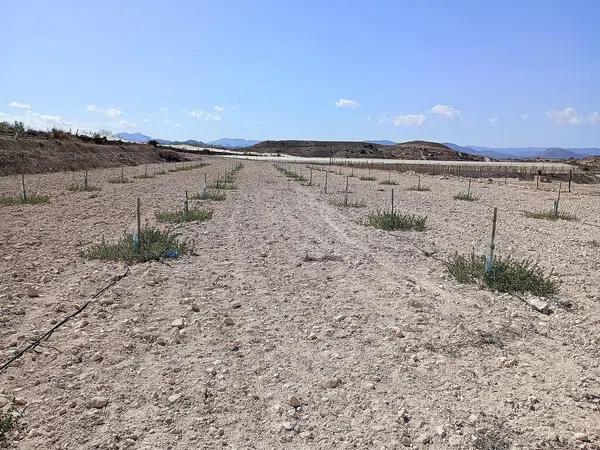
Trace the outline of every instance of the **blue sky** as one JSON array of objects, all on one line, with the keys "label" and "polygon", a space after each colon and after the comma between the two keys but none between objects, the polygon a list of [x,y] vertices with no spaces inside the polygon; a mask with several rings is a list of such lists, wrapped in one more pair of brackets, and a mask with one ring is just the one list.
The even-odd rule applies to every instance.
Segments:
[{"label": "blue sky", "polygon": [[157,137],[210,140],[222,137],[243,137],[253,139],[324,139],[347,140],[386,139],[401,141],[416,139],[496,146],[600,146],[600,1],[593,1],[352,1],[96,1],[5,1],[0,19],[0,40],[3,50],[0,71],[0,120],[22,119],[33,126],[138,131]]}]

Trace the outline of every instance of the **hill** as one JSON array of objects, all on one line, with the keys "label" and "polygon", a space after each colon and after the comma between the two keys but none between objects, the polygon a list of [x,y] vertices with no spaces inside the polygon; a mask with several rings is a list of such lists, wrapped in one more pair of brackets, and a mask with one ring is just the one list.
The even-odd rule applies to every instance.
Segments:
[{"label": "hill", "polygon": [[222,138],[209,142],[209,144],[219,146],[225,148],[244,148],[252,146],[262,141],[254,140],[225,138]]},{"label": "hill", "polygon": [[365,142],[343,141],[312,141],[284,140],[282,141],[264,141],[247,149],[250,151],[260,153],[279,153],[293,156],[316,157],[328,157],[381,158],[410,159],[421,160],[482,160],[483,158],[456,151],[442,144],[423,141],[414,141],[391,145],[384,145]]},{"label": "hill", "polygon": [[132,133],[120,132],[122,133],[117,133],[116,136],[121,139],[131,142],[140,143],[146,143],[152,139],[151,137],[138,132],[139,133]]},{"label": "hill", "polygon": [[189,160],[189,158],[175,151],[143,144],[115,142],[104,139],[76,136],[65,133],[61,133],[55,137],[52,133],[43,133],[37,132],[31,136],[23,136],[14,140],[14,136],[0,135],[0,176],[21,173],[37,173],[98,168],[118,167],[125,165],[135,165]]}]

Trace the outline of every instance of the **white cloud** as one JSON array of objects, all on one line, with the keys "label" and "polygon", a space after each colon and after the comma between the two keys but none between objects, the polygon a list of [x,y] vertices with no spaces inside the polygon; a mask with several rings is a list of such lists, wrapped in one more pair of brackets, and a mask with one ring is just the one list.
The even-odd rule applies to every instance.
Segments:
[{"label": "white cloud", "polygon": [[27,110],[21,115],[11,115],[4,113],[0,113],[0,117],[3,121],[7,121],[11,122],[16,121],[23,122],[26,126],[34,129],[43,130],[55,127],[59,128],[64,127],[69,127],[73,125],[73,123],[57,115],[51,115],[41,114]]},{"label": "white cloud", "polygon": [[167,108],[165,107],[159,107],[156,109],[160,112],[166,112],[167,110]]},{"label": "white cloud", "polygon": [[565,124],[576,125],[583,124],[584,120],[577,112],[573,107],[567,107],[562,110],[551,110],[547,112],[548,117],[549,117],[557,124]]},{"label": "white cloud", "polygon": [[524,121],[528,119],[528,115],[526,114],[521,114],[520,117],[520,119]]},{"label": "white cloud", "polygon": [[126,120],[121,120],[120,122],[119,120],[119,125],[122,127],[128,128],[132,128],[136,127],[136,124]]},{"label": "white cloud", "polygon": [[219,105],[215,106],[214,105],[213,110],[214,110],[218,112],[222,112],[225,111],[225,108],[221,106],[217,106]]},{"label": "white cloud", "polygon": [[105,108],[99,107],[93,104],[91,104],[86,106],[86,110],[90,112],[93,112],[98,113],[104,115],[108,117],[117,117],[122,115],[123,114],[121,110],[117,107],[113,107]]},{"label": "white cloud", "polygon": [[493,117],[488,119],[489,122],[492,127],[496,127],[499,123],[500,122],[499,118]]},{"label": "white cloud", "polygon": [[597,124],[600,123],[600,112],[593,112],[589,117],[589,123],[593,124]]},{"label": "white cloud", "polygon": [[194,109],[188,113],[191,115],[191,116],[201,120],[211,120],[218,121],[222,119],[222,118],[221,114],[217,111],[210,111],[198,110]]},{"label": "white cloud", "polygon": [[458,110],[450,106],[446,105],[439,104],[432,107],[429,111],[431,113],[440,115],[452,120],[458,118],[460,118],[461,114]]},{"label": "white cloud", "polygon": [[177,128],[181,128],[182,126],[181,124],[177,123],[173,125],[175,126],[173,127]]},{"label": "white cloud", "polygon": [[11,101],[9,105],[9,106],[22,109],[31,109],[31,106],[28,104],[21,103],[16,101]]},{"label": "white cloud", "polygon": [[340,98],[339,100],[335,102],[335,106],[338,108],[348,108],[355,109],[359,107],[359,102],[350,99]]},{"label": "white cloud", "polygon": [[416,114],[407,114],[405,115],[398,115],[393,118],[393,124],[396,126],[420,126],[426,121],[426,116],[420,114],[414,115]]}]

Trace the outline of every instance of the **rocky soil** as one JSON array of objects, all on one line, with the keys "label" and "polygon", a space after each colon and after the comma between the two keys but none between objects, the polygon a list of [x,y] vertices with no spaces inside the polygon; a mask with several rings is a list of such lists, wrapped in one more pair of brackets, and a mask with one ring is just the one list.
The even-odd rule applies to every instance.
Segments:
[{"label": "rocky soil", "polygon": [[[343,209],[331,203],[344,197],[345,175],[329,174],[327,195],[323,191],[324,172],[313,171],[312,187],[285,178],[270,163],[247,161],[237,176],[237,191],[228,191],[225,202],[197,202],[215,210],[211,221],[178,226],[177,231],[194,246],[195,255],[175,260],[134,265],[130,273],[39,346],[0,374],[0,407],[23,413],[16,428],[2,446],[21,449],[335,449],[600,449],[600,195],[589,186],[562,195],[562,208],[579,216],[578,222],[525,219],[524,211],[550,210],[556,185],[537,192],[533,183],[496,181],[472,183],[477,202],[453,201],[453,195],[467,187],[464,179],[422,176],[421,183],[432,190],[424,192],[406,190],[418,182],[415,175],[394,173],[391,178],[397,185],[380,185],[389,173],[371,171],[378,181],[349,180],[349,199],[365,201],[367,207]],[[51,195],[50,204],[0,207],[0,364],[74,310],[126,269],[123,264],[83,260],[78,252],[89,244],[112,239],[135,226],[135,198],[141,197],[144,221],[155,224],[154,212],[181,206],[185,193],[201,188],[205,171],[212,180],[231,160],[207,157],[208,168],[170,173],[125,184],[107,184],[117,169],[90,172],[91,183],[101,186],[101,191],[74,193],[65,190],[81,173],[40,174],[28,177],[30,190]],[[493,206],[499,207],[497,254],[537,259],[561,281],[559,296],[546,301],[551,314],[539,313],[519,298],[455,282],[446,271],[444,261],[455,252],[484,252],[489,238]],[[367,212],[388,207],[392,186],[398,211],[427,215],[426,232],[384,232],[361,224]],[[0,178],[0,193],[18,194],[20,180],[14,176]],[[309,178],[309,169],[299,164],[295,170]]]}]

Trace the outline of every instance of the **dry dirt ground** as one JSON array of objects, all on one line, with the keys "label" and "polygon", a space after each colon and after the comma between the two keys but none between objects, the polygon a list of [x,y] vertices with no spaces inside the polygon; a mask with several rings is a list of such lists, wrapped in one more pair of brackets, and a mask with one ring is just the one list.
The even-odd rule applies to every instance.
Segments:
[{"label": "dry dirt ground", "polygon": [[[324,172],[313,171],[313,187],[286,179],[268,162],[246,162],[237,176],[237,191],[228,191],[225,202],[204,202],[215,211],[211,221],[178,226],[178,232],[192,243],[197,254],[166,262],[133,265],[130,273],[74,319],[0,375],[0,402],[23,413],[18,426],[3,446],[22,449],[333,449],[471,448],[480,449],[600,449],[600,260],[600,197],[587,187],[586,194],[563,194],[562,207],[581,218],[576,222],[525,219],[523,211],[549,210],[556,193],[503,183],[472,183],[477,202],[455,201],[452,196],[467,186],[465,180],[422,177],[427,193],[406,190],[417,183],[414,174],[393,174],[397,210],[428,215],[426,232],[385,232],[360,224],[368,211],[387,207],[391,187],[350,177],[350,199],[366,201],[366,208],[342,209],[329,202],[343,197],[345,176],[329,174],[328,194],[323,193]],[[206,171],[212,180],[231,160],[208,157],[209,167],[163,175],[125,185],[106,183],[118,170],[93,170],[90,181],[103,189],[95,193],[72,193],[64,190],[80,173],[31,175],[27,180],[31,190],[50,194],[50,204],[0,207],[0,363],[82,304],[126,268],[122,263],[82,260],[79,249],[134,229],[135,197],[141,197],[144,219],[153,225],[155,212],[180,206],[186,190],[199,189]],[[448,274],[443,261],[455,252],[483,252],[489,239],[492,206],[499,207],[497,254],[537,258],[562,281],[558,297],[550,301],[552,314],[539,314],[518,298],[455,282]],[[0,177],[0,193],[18,193],[20,179]],[[308,168],[298,165],[297,170],[308,177]],[[381,181],[389,175],[372,171]]]}]

